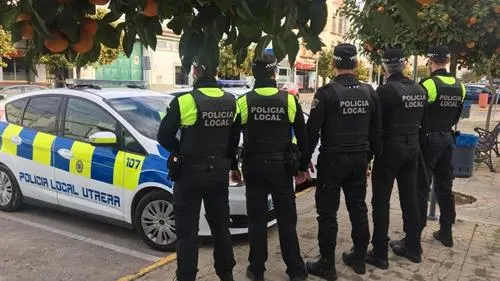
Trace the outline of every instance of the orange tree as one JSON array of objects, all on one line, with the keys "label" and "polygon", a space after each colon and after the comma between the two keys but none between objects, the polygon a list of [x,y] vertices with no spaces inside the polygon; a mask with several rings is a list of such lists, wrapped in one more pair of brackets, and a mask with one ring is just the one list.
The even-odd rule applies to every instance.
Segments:
[{"label": "orange tree", "polygon": [[[368,1],[363,8],[359,7],[355,0],[346,0],[341,8],[340,13],[348,17],[352,22],[352,28],[347,36],[351,39],[358,40],[363,44],[365,54],[369,56],[373,62],[379,62],[381,51],[388,46],[400,46],[409,54],[421,55],[426,53],[428,46],[434,44],[441,44],[448,45],[451,50],[451,71],[455,73],[457,65],[468,66],[483,58],[491,58],[495,52],[499,52],[500,44],[498,40],[500,36],[500,27],[497,21],[500,14],[500,0],[474,0],[452,1],[425,1],[421,0],[414,2],[415,8],[411,10],[402,10],[400,6],[409,1],[385,0],[376,0]],[[429,3],[422,5],[416,2]]]},{"label": "orange tree", "polygon": [[408,54],[419,55],[425,54],[429,45],[443,44],[450,46],[451,56],[450,72],[456,73],[457,66],[474,67],[486,62],[486,69],[488,77],[492,77],[491,72],[494,67],[494,55],[500,52],[500,26],[497,22],[500,14],[500,0],[463,0],[459,1],[445,0],[440,1],[420,0],[415,1],[383,0],[368,0],[363,7],[359,7],[356,0],[345,0],[339,12],[347,17],[353,22],[348,38],[360,41],[363,45],[363,51],[373,62],[380,62],[381,51],[388,46],[401,46]]},{"label": "orange tree", "polygon": [[[28,61],[32,63],[37,56],[52,53],[60,53],[70,59],[81,53],[82,59],[92,62],[98,60],[101,44],[111,48],[117,48],[121,39],[125,54],[130,56],[136,37],[146,47],[156,48],[157,40],[156,35],[162,33],[162,22],[167,19],[169,28],[181,36],[179,50],[179,54],[183,65],[187,71],[193,60],[198,60],[214,72],[219,59],[219,42],[223,37],[230,44],[239,64],[248,56],[248,46],[252,43],[256,43],[256,53],[260,56],[264,48],[272,42],[274,53],[280,61],[287,55],[293,64],[299,49],[299,37],[303,40],[306,46],[314,52],[321,50],[322,44],[318,36],[323,29],[327,19],[327,6],[325,0],[100,0],[18,0],[16,1],[3,1],[0,5],[0,20],[12,33],[14,42],[22,38],[25,29],[33,27],[32,39],[27,56]],[[111,12],[102,19],[97,21],[97,26],[84,27],[87,16],[95,14],[96,5],[106,5]],[[116,26],[109,24],[123,17],[124,21]]]}]

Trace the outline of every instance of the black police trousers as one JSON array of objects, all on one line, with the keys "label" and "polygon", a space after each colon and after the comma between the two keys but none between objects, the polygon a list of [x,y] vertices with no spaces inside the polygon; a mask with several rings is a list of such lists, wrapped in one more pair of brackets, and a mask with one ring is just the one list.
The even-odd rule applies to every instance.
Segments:
[{"label": "black police trousers", "polygon": [[287,267],[286,273],[291,277],[302,277],[307,275],[304,262],[301,255],[296,229],[297,219],[297,213],[295,199],[295,193],[293,185],[293,176],[286,162],[277,160],[262,160],[257,159],[250,161],[244,161],[243,172],[246,184],[246,196],[247,210],[249,222],[249,241],[250,249],[249,254],[250,270],[256,274],[262,274],[266,270],[265,263],[268,257],[267,238],[267,226],[270,209],[268,198],[268,194],[271,194],[278,226],[280,246],[283,259]]},{"label": "black police trousers", "polygon": [[418,195],[422,229],[426,226],[429,195],[430,188],[426,183],[433,182],[435,192],[440,211],[440,222],[441,230],[447,234],[451,234],[452,226],[456,217],[454,196],[452,192],[453,178],[453,173],[452,158],[454,147],[454,140],[451,132],[430,132],[425,143],[422,144],[422,153],[424,158],[426,169],[426,173],[419,173],[418,180],[418,184],[419,190]]},{"label": "black police trousers", "polygon": [[319,226],[318,235],[318,239],[321,257],[334,264],[335,250],[338,230],[337,215],[341,193],[341,188],[343,190],[352,228],[351,235],[355,250],[360,253],[366,252],[370,237],[367,213],[367,207],[365,202],[366,194],[368,159],[366,152],[358,152],[354,153],[337,153],[329,154],[321,153],[318,158],[318,183],[315,196],[318,217],[317,218]]},{"label": "black police trousers", "polygon": [[177,240],[177,277],[179,281],[196,281],[198,258],[198,236],[200,209],[203,200],[207,220],[210,227],[214,242],[214,266],[218,276],[224,276],[232,273],[235,263],[229,229],[228,174],[228,161],[224,159],[214,165],[213,170],[208,170],[203,163],[192,165],[183,163],[180,177],[174,182],[174,206]]},{"label": "black police trousers", "polygon": [[390,216],[389,215],[391,195],[395,179],[397,181],[400,203],[406,235],[406,244],[410,250],[419,253],[421,246],[420,237],[421,239],[420,222],[417,195],[417,178],[419,153],[419,142],[418,135],[411,136],[384,136],[383,143],[382,154],[375,158],[372,176],[372,199],[374,230],[372,240],[373,250],[376,255],[381,258],[388,258],[388,233]]}]

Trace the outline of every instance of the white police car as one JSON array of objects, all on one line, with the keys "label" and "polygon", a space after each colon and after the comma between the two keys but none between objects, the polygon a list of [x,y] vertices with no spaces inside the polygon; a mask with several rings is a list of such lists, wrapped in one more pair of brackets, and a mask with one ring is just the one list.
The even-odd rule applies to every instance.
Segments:
[{"label": "white police car", "polygon": [[[0,211],[15,211],[25,202],[37,201],[125,224],[136,228],[146,244],[158,250],[174,250],[176,239],[174,212],[172,202],[172,183],[167,179],[168,171],[166,165],[169,153],[156,142],[156,134],[165,110],[173,96],[140,89],[101,89],[95,86],[70,89],[51,89],[16,96],[2,103],[3,114],[0,123]],[[231,222],[230,228],[231,234],[243,234],[248,232],[244,184],[231,184],[229,194]],[[200,236],[209,236],[210,232],[203,207],[200,216]],[[276,223],[272,202],[269,201],[269,225]]]}]

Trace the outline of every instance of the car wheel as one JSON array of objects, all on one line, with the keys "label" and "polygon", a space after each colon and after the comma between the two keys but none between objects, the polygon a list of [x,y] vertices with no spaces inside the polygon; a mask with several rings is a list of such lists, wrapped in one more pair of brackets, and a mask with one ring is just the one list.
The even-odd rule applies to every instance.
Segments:
[{"label": "car wheel", "polygon": [[4,211],[11,212],[18,210],[21,206],[23,197],[17,181],[10,170],[4,165],[0,165],[0,210]]},{"label": "car wheel", "polygon": [[172,201],[173,199],[171,194],[165,191],[155,190],[145,195],[139,202],[135,212],[135,226],[142,239],[146,244],[154,249],[161,251],[175,251],[177,239],[175,224],[174,207]]}]

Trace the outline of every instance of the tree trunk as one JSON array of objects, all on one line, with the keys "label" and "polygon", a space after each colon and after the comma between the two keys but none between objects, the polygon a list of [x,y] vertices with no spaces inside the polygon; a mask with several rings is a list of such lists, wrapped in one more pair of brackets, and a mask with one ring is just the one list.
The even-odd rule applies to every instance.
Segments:
[{"label": "tree trunk", "polygon": [[457,76],[456,75],[457,70],[458,56],[456,52],[452,52],[451,54],[450,63],[450,72],[453,76]]},{"label": "tree trunk", "polygon": [[55,88],[63,88],[66,86],[64,74],[64,69],[61,67],[56,67],[54,72],[55,76]]},{"label": "tree trunk", "polygon": [[489,81],[489,89],[493,91],[492,99],[491,99],[488,110],[487,115],[485,127],[487,131],[489,128],[491,117],[493,106],[496,105],[497,93],[497,92],[494,86],[493,85],[493,78],[491,68],[493,61],[493,59],[491,59],[489,64],[488,65],[487,73]]},{"label": "tree trunk", "polygon": [[322,76],[322,86],[325,86],[326,82],[326,78],[328,78],[326,76]]},{"label": "tree trunk", "polygon": [[76,78],[79,79],[81,78],[81,68],[80,67],[76,67]]}]

